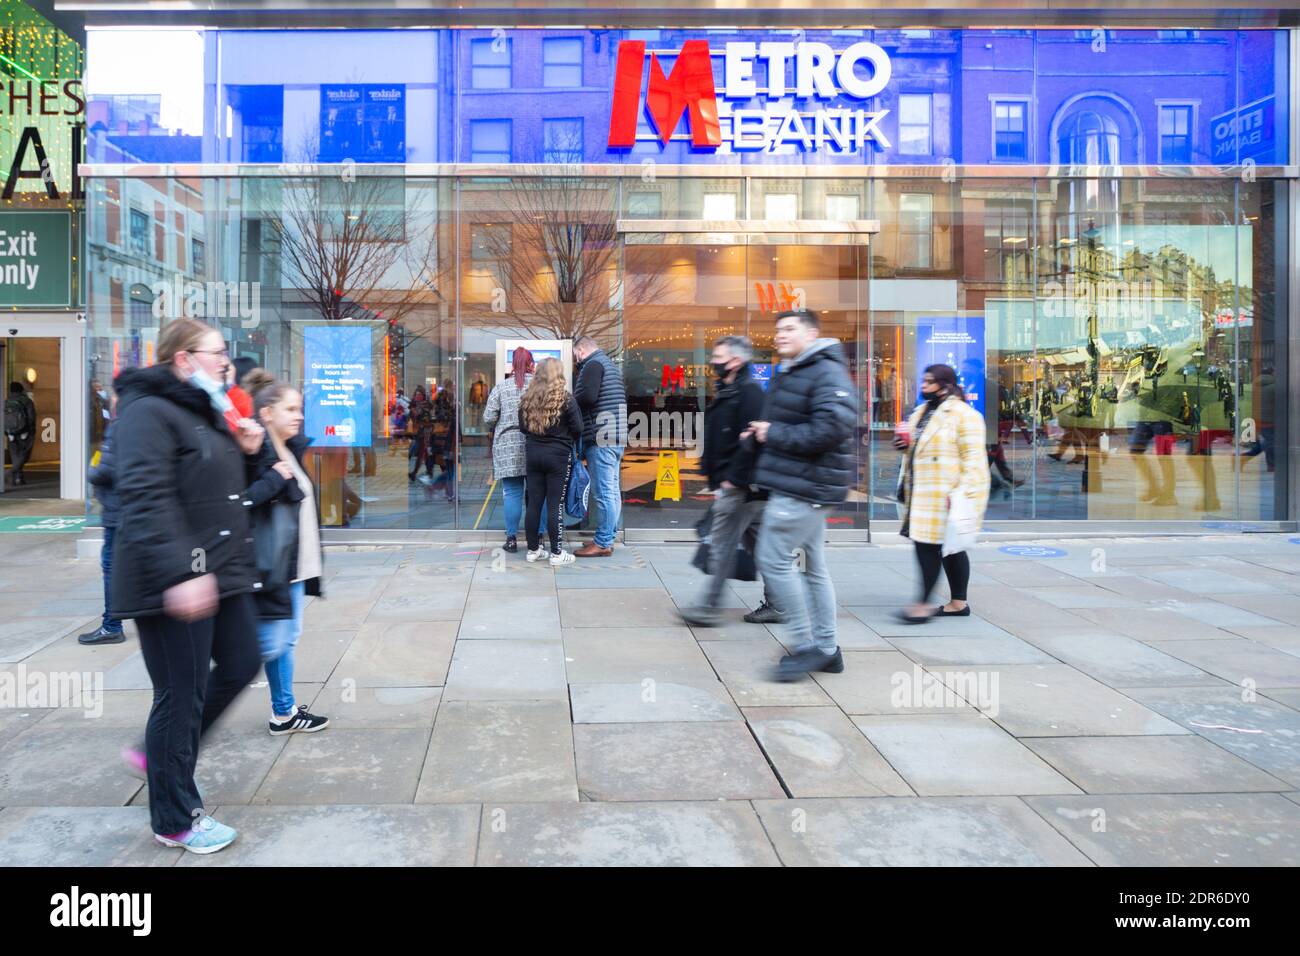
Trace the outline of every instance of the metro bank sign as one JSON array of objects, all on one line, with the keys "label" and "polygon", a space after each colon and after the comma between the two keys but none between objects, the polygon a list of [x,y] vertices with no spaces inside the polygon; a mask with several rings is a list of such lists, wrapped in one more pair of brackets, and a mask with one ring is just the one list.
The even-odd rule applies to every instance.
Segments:
[{"label": "metro bank sign", "polygon": [[[791,101],[868,101],[886,88],[892,72],[887,52],[875,43],[858,41],[839,53],[821,42],[727,42],[723,51],[711,51],[707,40],[686,40],[676,54],[669,73],[665,74],[658,50],[650,53],[647,72],[646,43],[642,40],[622,40],[618,47],[608,145],[612,148],[632,148],[638,140],[671,141],[684,114],[688,117],[690,142],[696,149],[715,150],[726,142],[732,152],[759,151],[768,153],[787,146],[803,152],[825,151],[855,154],[871,142],[884,150],[892,146],[877,125],[889,110],[870,111],[849,106],[819,105],[813,110],[798,110]],[[643,90],[645,110],[656,134],[638,136],[637,130]],[[712,58],[723,56],[724,90],[716,89]],[[732,104],[765,100],[767,108],[747,108]],[[755,68],[763,66],[766,86],[760,88]]]}]

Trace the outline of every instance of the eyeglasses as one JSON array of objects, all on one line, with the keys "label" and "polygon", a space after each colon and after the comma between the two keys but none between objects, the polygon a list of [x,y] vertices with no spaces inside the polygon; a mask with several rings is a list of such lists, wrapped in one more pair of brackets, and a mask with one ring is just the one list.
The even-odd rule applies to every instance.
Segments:
[{"label": "eyeglasses", "polygon": [[219,350],[214,350],[194,349],[188,350],[193,354],[209,354],[218,355],[228,359],[229,357],[229,351],[227,347]]}]

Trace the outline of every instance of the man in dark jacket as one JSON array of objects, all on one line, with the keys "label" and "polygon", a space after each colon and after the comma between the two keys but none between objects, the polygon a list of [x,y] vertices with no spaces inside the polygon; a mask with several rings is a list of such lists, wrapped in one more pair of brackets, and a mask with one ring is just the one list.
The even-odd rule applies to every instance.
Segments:
[{"label": "man in dark jacket", "polygon": [[593,541],[574,552],[578,558],[611,556],[621,513],[621,464],[626,444],[627,397],[621,373],[608,356],[590,336],[582,336],[574,341],[573,352],[578,365],[573,393],[584,420],[583,452],[591,480],[591,497],[598,506],[599,514]]},{"label": "man in dark jacket", "polygon": [[94,497],[100,502],[102,531],[101,570],[104,584],[105,602],[101,625],[93,631],[79,635],[78,642],[85,645],[115,644],[125,642],[125,636],[122,622],[111,614],[111,596],[110,592],[113,546],[118,519],[118,496],[114,484],[113,428],[111,421],[105,431],[99,453],[99,462],[91,468],[88,478],[93,490]]},{"label": "man in dark jacket", "polygon": [[742,438],[752,438],[760,449],[752,483],[770,493],[763,514],[756,559],[760,572],[793,637],[794,648],[780,663],[776,679],[792,680],[810,671],[842,672],[843,663],[837,640],[835,594],[823,553],[826,518],[829,508],[845,500],[855,472],[853,440],[858,416],[855,388],[839,341],[820,337],[819,321],[811,311],[782,312],[777,318],[774,342],[780,361],[767,392],[762,420],[752,422]]},{"label": "man in dark jacket", "polygon": [[[718,381],[714,401],[705,414],[703,451],[700,465],[716,498],[711,507],[712,522],[709,533],[710,580],[701,606],[681,609],[681,617],[692,626],[714,626],[721,622],[720,598],[727,581],[734,571],[737,548],[761,517],[763,506],[750,489],[755,457],[754,449],[740,440],[740,435],[760,416],[765,398],[762,388],[752,375],[753,348],[750,339],[730,334],[719,339],[713,350],[710,364]],[[763,605],[779,621],[766,599]]]},{"label": "man in dark jacket", "polygon": [[34,403],[20,382],[12,381],[9,387],[9,395],[4,405],[5,427],[11,463],[12,484],[16,486],[26,484],[23,469],[31,455],[35,440],[37,417]]}]

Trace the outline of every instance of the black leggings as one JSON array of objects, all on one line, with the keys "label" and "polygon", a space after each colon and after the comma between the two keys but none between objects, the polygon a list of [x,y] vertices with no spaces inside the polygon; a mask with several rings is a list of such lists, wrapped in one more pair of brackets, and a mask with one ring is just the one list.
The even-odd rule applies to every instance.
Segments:
[{"label": "black leggings", "polygon": [[914,542],[917,557],[922,573],[921,595],[918,603],[926,604],[938,580],[940,568],[944,570],[949,584],[952,600],[967,601],[967,589],[970,573],[970,565],[967,553],[963,551],[943,557],[942,552],[942,545]]},{"label": "black leggings", "polygon": [[555,444],[542,444],[529,441],[526,447],[526,480],[527,502],[525,526],[527,546],[530,551],[536,551],[540,545],[540,526],[543,501],[548,505],[546,518],[551,554],[558,554],[563,549],[563,517],[571,468],[571,448]]},{"label": "black leggings", "polygon": [[221,600],[215,616],[188,624],[163,615],[136,618],[143,659],[153,685],[153,703],[148,720],[145,745],[151,823],[155,833],[171,835],[191,827],[203,805],[194,780],[199,741],[237,695],[252,681],[262,666],[256,630],[256,616],[253,596],[241,593]]}]

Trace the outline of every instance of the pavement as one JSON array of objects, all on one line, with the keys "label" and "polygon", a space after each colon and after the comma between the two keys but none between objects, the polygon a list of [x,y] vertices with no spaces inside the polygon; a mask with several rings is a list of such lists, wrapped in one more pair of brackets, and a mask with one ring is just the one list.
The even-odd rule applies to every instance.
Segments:
[{"label": "pavement", "polygon": [[[310,602],[297,662],[298,699],[333,720],[321,734],[270,738],[266,683],[247,690],[205,741],[198,776],[210,813],[241,831],[231,848],[201,859],[151,841],[143,784],[127,773],[117,753],[141,733],[152,693],[135,641],[90,649],[75,643],[101,611],[98,562],[76,559],[72,535],[0,534],[0,863],[11,865],[939,865],[1300,865],[1300,537],[1268,534],[982,543],[972,553],[971,616],[908,627],[890,617],[916,588],[911,548],[902,540],[829,548],[846,670],[775,684],[769,670],[783,652],[783,629],[741,622],[762,588],[734,581],[726,592],[727,624],[709,629],[684,627],[674,607],[695,603],[703,584],[686,546],[619,546],[613,556],[555,570],[478,543],[330,547],[325,599]],[[64,707],[43,693],[56,685],[88,691]]]}]

